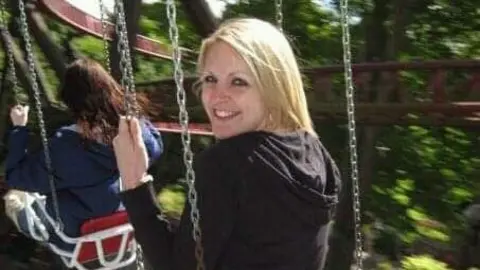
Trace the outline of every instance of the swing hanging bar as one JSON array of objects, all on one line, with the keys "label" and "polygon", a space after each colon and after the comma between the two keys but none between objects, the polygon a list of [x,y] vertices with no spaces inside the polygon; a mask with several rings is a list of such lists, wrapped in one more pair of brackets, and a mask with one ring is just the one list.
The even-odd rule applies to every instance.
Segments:
[{"label": "swing hanging bar", "polygon": [[42,142],[44,150],[45,163],[47,172],[52,199],[56,223],[54,227],[56,230],[63,231],[63,224],[61,220],[60,215],[57,193],[56,194],[55,181],[52,169],[52,163],[49,148],[42,107],[39,88],[35,68],[35,62],[33,54],[33,51],[28,30],[27,19],[26,17],[24,0],[19,0],[18,4],[20,15],[21,32],[25,43],[25,47],[27,55],[27,59],[29,70],[30,80],[32,85],[35,102],[35,105],[38,119]]},{"label": "swing hanging bar", "polygon": [[349,135],[349,147],[352,185],[353,204],[355,244],[354,259],[357,270],[363,270],[363,252],[362,243],[361,220],[360,190],[359,185],[358,160],[355,117],[355,102],[352,69],[351,50],[351,46],[349,28],[348,0],[341,0],[340,3],[341,18],[343,53],[344,69],[345,87],[345,91],[347,102],[348,129]]},{"label": "swing hanging bar", "polygon": [[195,187],[195,173],[193,169],[193,153],[190,146],[191,142],[190,132],[188,128],[189,122],[189,117],[186,105],[187,96],[183,85],[184,79],[181,58],[181,51],[179,45],[179,32],[176,20],[176,8],[174,0],[167,0],[166,6],[169,25],[169,37],[173,47],[172,55],[174,70],[174,78],[176,85],[176,96],[179,107],[179,121],[182,131],[181,136],[183,147],[183,158],[186,169],[186,174],[185,176],[188,187],[188,200],[191,206],[191,211],[190,215],[193,227],[193,238],[195,242],[195,255],[197,262],[196,270],[205,270],[204,253],[202,242],[202,232],[199,224],[200,214],[197,205],[197,193]]}]

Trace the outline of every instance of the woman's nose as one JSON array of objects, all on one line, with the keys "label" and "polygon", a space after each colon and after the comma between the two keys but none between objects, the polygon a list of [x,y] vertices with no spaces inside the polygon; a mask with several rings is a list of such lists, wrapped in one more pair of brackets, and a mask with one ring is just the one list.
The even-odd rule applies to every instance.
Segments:
[{"label": "woman's nose", "polygon": [[217,84],[213,92],[213,98],[216,99],[225,99],[229,97],[228,90],[227,88],[219,84]]}]

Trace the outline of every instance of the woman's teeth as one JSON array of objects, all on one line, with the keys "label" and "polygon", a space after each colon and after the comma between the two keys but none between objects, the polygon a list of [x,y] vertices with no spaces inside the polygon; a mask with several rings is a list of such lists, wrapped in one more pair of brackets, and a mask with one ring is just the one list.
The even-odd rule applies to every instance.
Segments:
[{"label": "woman's teeth", "polygon": [[224,110],[218,110],[214,109],[213,112],[216,117],[221,118],[230,118],[235,116],[239,113],[236,112]]}]

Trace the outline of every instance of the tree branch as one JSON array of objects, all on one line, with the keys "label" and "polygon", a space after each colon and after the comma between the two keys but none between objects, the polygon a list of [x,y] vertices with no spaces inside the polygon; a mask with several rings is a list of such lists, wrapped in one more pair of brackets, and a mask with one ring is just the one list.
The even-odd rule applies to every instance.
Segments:
[{"label": "tree branch", "polygon": [[[33,94],[33,90],[32,86],[31,77],[27,75],[30,72],[27,63],[25,62],[22,54],[7,31],[4,29],[2,29],[1,34],[1,43],[4,48],[8,43],[12,45],[15,66],[17,71],[17,78],[19,82],[27,92],[29,97],[30,103],[34,102]],[[49,104],[45,99],[45,95],[41,93],[41,98],[42,104]]]},{"label": "tree branch", "polygon": [[27,5],[26,12],[30,30],[35,40],[45,55],[50,65],[54,70],[56,75],[59,79],[63,78],[66,70],[66,60],[64,55],[61,49],[55,41],[54,42],[48,32],[50,32],[46,23],[41,14],[35,7],[31,5]]},{"label": "tree branch", "polygon": [[[21,64],[23,70],[19,74],[19,79],[24,85],[27,90],[30,100],[33,101],[33,92],[32,83],[29,76],[26,75],[30,73],[30,70],[28,69],[28,65],[26,62],[26,50],[25,41],[21,33],[19,23],[21,22],[17,19],[20,17],[20,13],[18,5],[11,5],[12,18],[9,24],[10,28],[9,30],[12,35],[15,36],[19,35],[19,39],[21,43],[22,50],[14,49],[14,54],[16,65]],[[47,107],[51,107],[52,103],[46,90],[46,85],[44,77],[39,67],[38,62],[34,57],[33,61],[35,62],[35,70],[37,81],[38,89],[40,93],[41,102]],[[11,36],[7,35],[10,36],[5,41],[11,42],[13,48],[16,48],[15,44]],[[21,75],[29,78],[27,79],[22,79]],[[34,49],[34,45],[32,42],[32,50]],[[23,54],[19,52],[23,50]],[[28,86],[24,84],[27,82]],[[30,30],[30,27],[27,28]]]},{"label": "tree branch", "polygon": [[203,38],[204,38],[213,33],[218,26],[219,22],[215,17],[208,4],[205,0],[180,0],[181,3],[185,12],[186,12],[188,18],[196,29],[198,34]]}]

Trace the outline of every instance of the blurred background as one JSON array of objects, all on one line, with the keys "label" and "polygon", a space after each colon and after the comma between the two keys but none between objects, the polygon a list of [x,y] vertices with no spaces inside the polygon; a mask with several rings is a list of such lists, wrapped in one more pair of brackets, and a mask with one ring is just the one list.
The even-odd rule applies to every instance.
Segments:
[{"label": "blurred background", "polygon": [[[480,1],[404,0],[349,0],[351,42],[355,95],[363,242],[364,269],[480,269],[480,31]],[[303,72],[312,116],[321,139],[334,156],[343,172],[344,190],[333,231],[327,265],[328,270],[346,270],[352,267],[354,243],[352,201],[343,59],[342,26],[338,1],[283,0],[279,10],[273,0],[227,1],[216,0],[178,0],[176,23],[178,27],[186,89],[190,90],[194,77],[196,55],[201,39],[213,31],[223,20],[234,17],[255,17],[281,24],[296,53]],[[104,63],[118,80],[121,76],[116,34],[113,25],[116,19],[113,0],[102,0],[105,7],[102,13],[98,0],[26,0],[28,26],[48,132],[69,121],[69,115],[55,97],[66,65],[76,57],[87,56]],[[179,218],[185,198],[184,167],[173,76],[172,45],[169,35],[169,22],[164,1],[124,0],[127,27],[137,91],[145,91],[160,108],[151,118],[162,129],[166,148],[165,153],[153,169],[159,201],[172,218]],[[8,110],[14,99],[5,46],[12,45],[19,87],[19,99],[25,103],[32,102],[32,90],[25,58],[26,49],[20,33],[18,0],[0,0],[3,4],[0,61],[0,136],[4,138],[9,126]],[[0,215],[0,269],[51,269],[51,263],[42,248],[18,235],[1,210]],[[193,131],[193,149],[197,152],[214,141],[208,134],[208,125],[197,125]],[[188,107],[192,124],[206,124],[206,118],[195,97],[189,94]],[[31,110],[32,148],[39,147],[36,112]],[[6,151],[3,139],[0,148],[0,165],[4,159]],[[2,195],[7,189],[1,181]],[[105,29],[100,18],[105,18]]]}]

